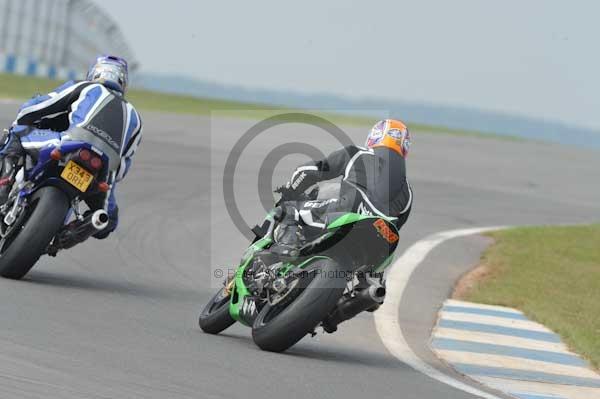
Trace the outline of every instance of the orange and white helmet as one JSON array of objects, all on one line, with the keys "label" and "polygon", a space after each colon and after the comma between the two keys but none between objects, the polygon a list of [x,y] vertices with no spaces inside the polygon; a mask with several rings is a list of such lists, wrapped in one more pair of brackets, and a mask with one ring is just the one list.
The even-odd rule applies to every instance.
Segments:
[{"label": "orange and white helmet", "polygon": [[410,147],[410,134],[406,125],[399,120],[387,119],[376,123],[370,131],[366,141],[367,148],[386,147],[395,151],[405,158],[408,154]]}]

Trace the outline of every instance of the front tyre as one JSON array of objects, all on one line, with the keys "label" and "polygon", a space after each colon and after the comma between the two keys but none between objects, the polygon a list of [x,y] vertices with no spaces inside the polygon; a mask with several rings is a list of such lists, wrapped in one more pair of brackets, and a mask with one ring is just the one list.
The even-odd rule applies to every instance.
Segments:
[{"label": "front tyre", "polygon": [[32,195],[22,217],[17,220],[12,233],[7,237],[3,239],[0,245],[0,276],[12,279],[20,279],[25,276],[45,252],[51,241],[63,225],[70,207],[69,202],[65,194],[57,188],[52,186],[48,186],[40,189]]},{"label": "front tyre", "polygon": [[212,334],[218,334],[235,323],[235,321],[231,316],[229,312],[230,295],[225,294],[225,287],[223,287],[207,304],[202,311],[199,317],[199,326],[205,333]]},{"label": "front tyre", "polygon": [[346,272],[333,260],[320,258],[313,261],[301,275],[300,280],[289,294],[291,298],[275,303],[268,303],[262,308],[253,324],[252,334],[255,344],[265,351],[281,352],[286,350],[295,344],[314,329],[335,307],[342,295],[346,285]]}]

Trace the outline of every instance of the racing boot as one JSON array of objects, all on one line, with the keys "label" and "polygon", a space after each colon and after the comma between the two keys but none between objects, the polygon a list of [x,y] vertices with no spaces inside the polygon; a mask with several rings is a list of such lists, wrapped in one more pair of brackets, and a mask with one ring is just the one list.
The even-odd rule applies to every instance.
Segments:
[{"label": "racing boot", "polygon": [[300,223],[298,213],[295,207],[290,206],[286,206],[283,218],[275,230],[275,240],[279,246],[279,251],[281,255],[294,256],[298,252],[297,250],[304,242],[304,237]]}]

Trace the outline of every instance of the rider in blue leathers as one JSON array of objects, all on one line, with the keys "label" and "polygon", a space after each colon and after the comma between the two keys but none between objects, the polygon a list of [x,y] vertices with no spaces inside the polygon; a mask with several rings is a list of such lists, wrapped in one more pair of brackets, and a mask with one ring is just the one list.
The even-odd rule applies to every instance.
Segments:
[{"label": "rider in blue leathers", "polygon": [[40,149],[49,145],[56,145],[69,138],[69,130],[74,129],[85,129],[99,137],[112,147],[121,158],[118,170],[111,178],[110,191],[104,195],[87,201],[91,209],[103,208],[108,212],[110,221],[108,227],[95,235],[96,238],[104,238],[117,228],[118,220],[118,208],[115,196],[115,184],[122,180],[130,168],[133,157],[142,137],[142,124],[140,116],[133,106],[124,99],[128,81],[128,66],[124,59],[112,56],[99,56],[91,67],[84,81],[69,81],[47,95],[34,97],[21,107],[16,119],[0,145],[0,205],[5,203],[15,178],[18,163],[26,152],[35,158]]}]

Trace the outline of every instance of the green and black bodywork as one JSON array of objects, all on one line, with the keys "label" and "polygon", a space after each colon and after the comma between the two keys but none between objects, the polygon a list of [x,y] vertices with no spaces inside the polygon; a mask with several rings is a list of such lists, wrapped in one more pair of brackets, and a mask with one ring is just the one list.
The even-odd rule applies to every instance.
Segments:
[{"label": "green and black bodywork", "polygon": [[375,310],[383,300],[385,289],[383,285],[383,271],[391,262],[399,237],[393,218],[347,213],[330,213],[323,228],[307,228],[307,239],[295,249],[282,248],[274,238],[281,214],[281,208],[275,208],[265,218],[266,233],[259,237],[247,248],[235,273],[205,307],[200,316],[200,327],[207,333],[219,333],[237,321],[252,328],[254,342],[263,349],[277,352],[286,350],[320,325],[328,332],[336,331],[338,324],[365,310]]}]

